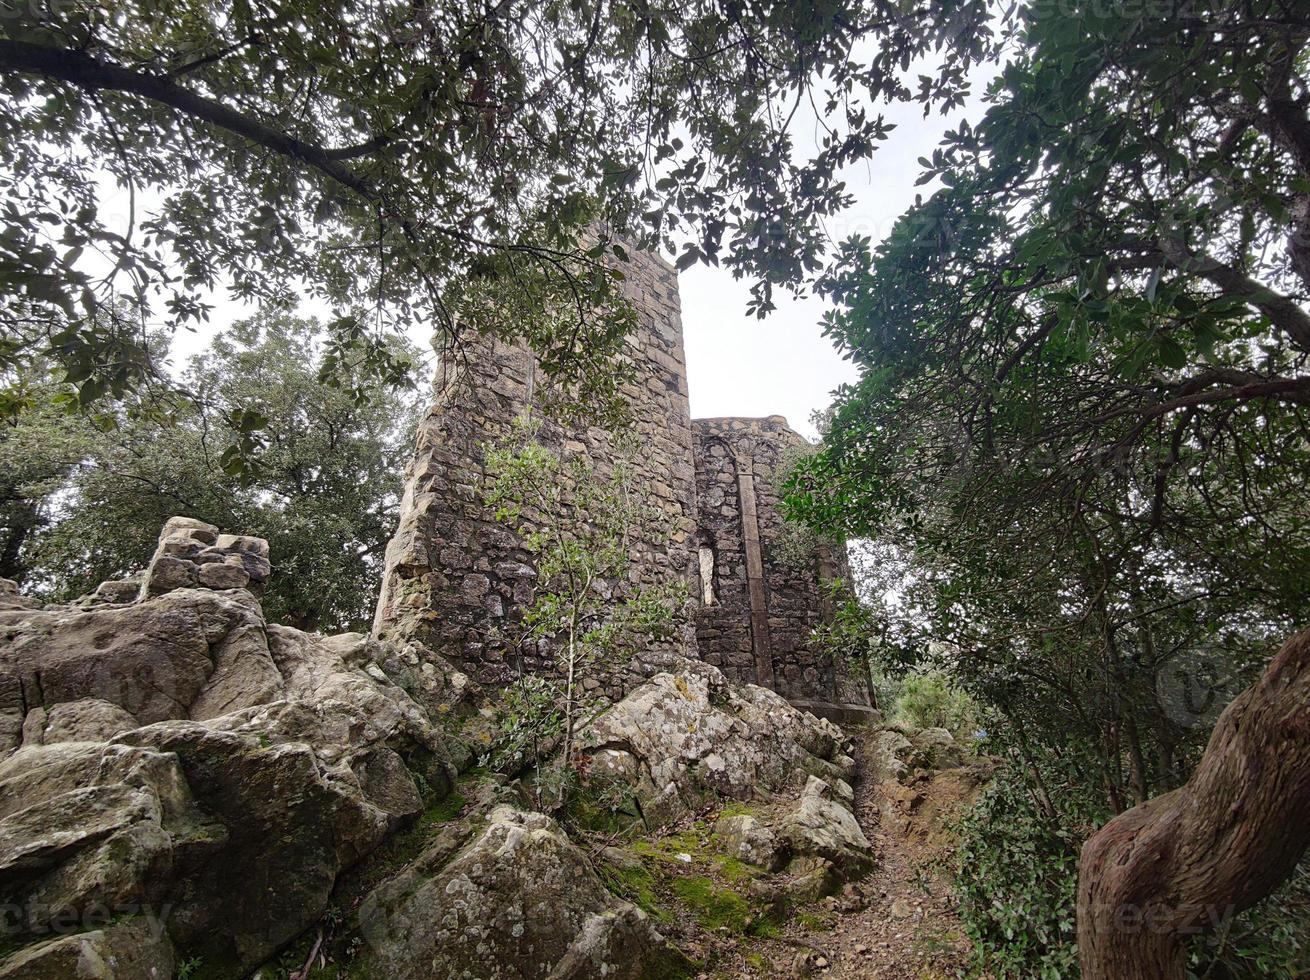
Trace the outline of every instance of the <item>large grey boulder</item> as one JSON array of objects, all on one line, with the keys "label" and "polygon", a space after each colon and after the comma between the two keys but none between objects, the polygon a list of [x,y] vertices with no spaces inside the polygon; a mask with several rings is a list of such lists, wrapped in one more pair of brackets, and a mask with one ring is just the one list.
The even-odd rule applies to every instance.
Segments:
[{"label": "large grey boulder", "polygon": [[[337,762],[334,751],[351,758],[374,755],[382,746],[399,756],[410,770],[422,776],[431,792],[439,796],[449,791],[458,772],[450,740],[436,717],[388,675],[381,665],[392,657],[392,648],[359,633],[322,636],[279,626],[268,627],[271,654],[281,674],[287,699],[302,705],[322,705],[321,715],[342,715],[337,706],[347,706],[360,720],[348,728],[327,729],[311,740],[329,766]],[[260,712],[247,712],[253,718]]]},{"label": "large grey boulder", "polygon": [[830,863],[843,880],[850,880],[860,877],[873,867],[874,858],[871,845],[840,792],[823,780],[811,776],[795,806],[780,822],[777,832],[793,856],[815,857]]},{"label": "large grey boulder", "polygon": [[0,763],[0,889],[15,914],[9,925],[17,935],[42,936],[60,923],[83,923],[86,917],[106,908],[117,915],[161,908],[178,864],[201,858],[212,848],[212,827],[193,802],[175,756],[141,748],[80,742],[27,747]]},{"label": "large grey boulder", "polygon": [[[427,800],[447,792],[456,774],[440,720],[389,676],[383,665],[405,660],[403,675],[426,695],[442,690],[444,681],[395,650],[357,634],[325,637],[266,624],[254,587],[268,577],[267,545],[261,539],[222,534],[202,522],[181,518],[169,521],[135,600],[123,603],[125,588],[66,606],[0,609],[0,896],[18,912],[12,937],[31,957],[5,965],[38,979],[73,967],[93,976],[137,978],[136,966],[113,963],[115,934],[95,917],[108,908],[116,921],[166,909],[167,937],[182,958],[200,957],[209,976],[244,976],[323,915],[339,875],[424,810]],[[45,944],[57,922],[71,923],[80,939]]]},{"label": "large grey boulder", "polygon": [[280,696],[282,680],[268,650],[262,611],[250,593],[180,590],[139,603],[82,610],[54,609],[0,614],[0,711],[21,712],[89,699],[116,706],[143,724],[178,718],[205,719]]},{"label": "large grey boulder", "polygon": [[338,873],[384,839],[403,815],[414,815],[422,805],[409,772],[387,749],[328,768],[309,745],[313,721],[297,740],[286,717],[278,741],[256,732],[222,730],[231,717],[208,723],[172,721],[124,732],[110,744],[68,743],[22,748],[0,764],[0,894],[23,913],[18,932],[36,937],[49,931],[57,916],[79,923],[94,909],[128,912],[168,909],[168,930],[178,948],[203,959],[220,976],[243,976],[323,915]]},{"label": "large grey boulder", "polygon": [[945,728],[932,727],[915,731],[911,736],[914,749],[912,761],[917,767],[925,769],[948,769],[965,765],[967,753]]},{"label": "large grey boulder", "polygon": [[716,820],[712,839],[718,851],[769,872],[786,871],[783,887],[791,895],[809,900],[831,893],[842,885],[860,878],[875,867],[875,853],[852,811],[853,791],[842,779],[831,783],[810,775],[798,796],[790,800],[778,799],[749,813],[728,813]]},{"label": "large grey boulder", "polygon": [[[394,798],[375,801],[368,797],[366,783],[328,771],[306,740],[278,741],[251,731],[223,731],[230,718],[207,724],[172,720],[119,735],[116,744],[144,747],[176,757],[185,782],[210,827],[212,850],[200,861],[185,862],[168,880],[165,897],[175,905],[168,927],[176,945],[208,963],[221,965],[235,976],[244,974],[324,914],[337,874],[380,843],[395,824],[395,815],[384,809]],[[418,807],[416,794],[409,800],[410,813]]]},{"label": "large grey boulder", "polygon": [[964,765],[968,757],[966,751],[958,744],[947,730],[940,728],[917,729],[903,725],[895,725],[870,734],[869,746],[872,774],[875,781],[893,780],[902,782],[915,770],[929,770],[946,769]]},{"label": "large grey boulder", "polygon": [[81,921],[90,909],[171,909],[167,927],[176,945],[227,975],[242,976],[323,915],[338,875],[424,807],[411,772],[385,741],[385,732],[348,703],[328,699],[314,702],[279,701],[203,722],[172,720],[119,733],[111,743],[71,742],[25,747],[0,762],[0,890],[25,916],[19,930],[37,937],[50,928],[52,915]]},{"label": "large grey boulder", "polygon": [[549,817],[501,806],[494,809],[484,830],[460,849],[449,840],[438,842],[402,874],[378,888],[361,904],[360,928],[369,945],[369,962],[374,973],[395,980],[556,980],[592,978],[631,980],[655,974],[658,963],[677,958],[640,909],[609,894],[585,855]]},{"label": "large grey boulder", "polygon": [[97,929],[56,937],[25,948],[0,961],[0,980],[171,980],[174,976],[174,958],[171,944],[160,920],[147,916],[138,916]]},{"label": "large grey boulder", "polygon": [[910,760],[914,752],[914,746],[903,732],[889,728],[871,734],[868,739],[867,750],[871,764],[869,776],[876,782],[901,779],[908,773]]},{"label": "large grey boulder", "polygon": [[56,917],[78,923],[98,909],[122,912],[170,910],[167,926],[176,945],[227,975],[241,976],[322,915],[339,870],[386,835],[388,816],[362,796],[358,786],[328,777],[306,743],[265,745],[257,736],[217,730],[198,722],[170,721],[130,731],[109,745],[73,743],[23,748],[0,766],[0,890],[25,916],[19,931],[35,936],[48,932]]},{"label": "large grey boulder", "polygon": [[744,800],[768,795],[791,784],[797,771],[832,780],[852,777],[854,762],[846,753],[846,737],[835,725],[799,711],[772,691],[752,685],[733,686],[711,665],[690,663],[677,673],[661,673],[642,685],[580,731],[578,748],[591,756],[593,774],[624,780],[634,788],[647,820],[664,822],[711,799],[721,797]]}]

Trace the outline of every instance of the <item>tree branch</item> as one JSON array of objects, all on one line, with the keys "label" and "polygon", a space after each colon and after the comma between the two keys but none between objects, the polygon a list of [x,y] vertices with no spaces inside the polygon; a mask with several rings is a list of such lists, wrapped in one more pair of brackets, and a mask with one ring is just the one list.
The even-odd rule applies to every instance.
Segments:
[{"label": "tree branch", "polygon": [[168,75],[175,78],[192,72],[223,59],[244,47],[259,41],[259,36],[254,33],[245,38],[230,45],[220,50],[169,70]]},{"label": "tree branch", "polygon": [[[1271,78],[1268,105],[1273,137],[1287,149],[1294,159],[1302,177],[1310,176],[1310,119],[1307,115],[1304,97],[1299,100],[1293,97],[1290,81],[1300,47],[1298,43],[1278,61]],[[1305,285],[1310,289],[1310,195],[1298,193],[1291,208],[1294,218],[1293,227],[1288,242],[1288,251],[1293,267]]]},{"label": "tree branch", "polygon": [[393,142],[389,136],[379,135],[363,143],[353,146],[325,150],[324,154],[329,160],[336,161],[347,160],[369,155]]},{"label": "tree branch", "polygon": [[1203,391],[1193,391],[1149,407],[1127,406],[1103,413],[1091,420],[1091,425],[1099,425],[1121,416],[1140,414],[1142,419],[1135,432],[1141,429],[1147,420],[1185,408],[1205,404],[1229,401],[1246,401],[1267,398],[1276,398],[1286,401],[1310,405],[1310,377],[1278,378],[1241,385]]},{"label": "tree branch", "polygon": [[1201,276],[1220,288],[1225,294],[1241,298],[1262,312],[1302,350],[1310,353],[1310,315],[1294,301],[1251,278],[1238,269],[1220,262],[1202,253],[1194,252],[1181,241],[1162,239],[1159,245],[1161,253],[1175,266],[1181,270]]},{"label": "tree branch", "polygon": [[331,150],[294,138],[215,100],[180,86],[171,76],[139,72],[104,62],[78,50],[52,48],[20,41],[0,40],[0,70],[9,73],[34,74],[70,83],[88,91],[116,91],[134,94],[168,106],[310,167],[372,202],[379,202],[382,196],[369,181],[340,164],[334,153],[359,155],[360,146],[344,150]]}]

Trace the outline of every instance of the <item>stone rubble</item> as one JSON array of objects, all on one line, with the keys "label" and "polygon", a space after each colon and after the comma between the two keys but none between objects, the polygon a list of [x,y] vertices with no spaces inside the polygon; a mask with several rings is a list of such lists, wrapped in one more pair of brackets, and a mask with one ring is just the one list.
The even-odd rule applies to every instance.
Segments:
[{"label": "stone rubble", "polygon": [[656,827],[714,798],[751,799],[785,787],[799,772],[832,780],[851,779],[855,768],[843,732],[831,723],[799,711],[778,695],[760,686],[732,686],[717,668],[695,661],[684,661],[682,671],[657,674],[583,728],[577,738],[578,750],[590,758],[593,777],[621,780],[633,789],[647,823]]}]

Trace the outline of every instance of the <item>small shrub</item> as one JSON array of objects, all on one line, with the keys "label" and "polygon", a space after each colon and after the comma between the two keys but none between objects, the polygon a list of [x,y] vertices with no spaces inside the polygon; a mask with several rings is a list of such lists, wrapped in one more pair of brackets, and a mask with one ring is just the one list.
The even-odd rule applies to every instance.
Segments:
[{"label": "small shrub", "polygon": [[[540,807],[543,790],[553,793],[556,808],[562,808],[573,783],[573,742],[577,727],[587,714],[584,678],[608,675],[650,643],[669,639],[675,631],[676,612],[688,598],[685,582],[634,586],[629,575],[632,536],[658,527],[658,512],[634,489],[636,444],[621,436],[604,475],[584,453],[559,452],[540,441],[542,420],[527,413],[515,419],[509,437],[487,448],[483,501],[494,512],[496,521],[517,536],[536,573],[533,595],[493,638],[507,650],[540,655],[547,650],[561,679],[556,684],[518,682],[525,701],[523,716],[526,729],[516,741],[512,727],[505,737],[539,773],[535,786]],[[542,757],[541,726],[546,721],[559,731],[560,749],[548,765]]]},{"label": "small shrub", "polygon": [[645,820],[634,788],[627,779],[617,775],[591,771],[590,757],[582,756],[575,759],[572,774],[576,782],[564,815],[570,826],[586,831],[622,835],[645,827]]},{"label": "small shrub", "polygon": [[498,717],[497,731],[490,750],[482,757],[481,763],[497,771],[512,775],[530,766],[539,767],[543,757],[557,746],[564,724],[564,717],[559,705],[560,693],[557,685],[548,679],[533,675],[524,675],[504,689]]},{"label": "small shrub", "polygon": [[997,978],[1020,980],[1058,980],[1078,977],[1075,931],[1075,896],[1078,854],[1081,838],[1040,818],[1017,775],[1003,769],[959,827],[954,881],[962,923],[977,953],[979,967]]},{"label": "small shrub", "polygon": [[970,746],[979,727],[980,712],[977,705],[969,695],[954,685],[946,674],[937,670],[908,673],[902,682],[900,693],[894,704],[892,720],[918,728],[945,728],[961,746]]}]

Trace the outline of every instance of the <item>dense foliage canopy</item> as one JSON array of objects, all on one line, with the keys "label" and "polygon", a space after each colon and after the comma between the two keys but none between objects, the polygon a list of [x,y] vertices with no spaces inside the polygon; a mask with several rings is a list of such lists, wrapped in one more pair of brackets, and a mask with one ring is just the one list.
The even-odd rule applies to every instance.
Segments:
[{"label": "dense foliage canopy", "polygon": [[[614,235],[676,249],[680,263],[722,262],[755,282],[754,308],[766,311],[773,285],[794,285],[819,268],[825,220],[848,203],[840,169],[871,154],[890,129],[875,106],[888,98],[955,105],[967,88],[967,70],[990,46],[986,3],[836,0],[807,4],[556,0],[335,3],[252,0],[196,3],[22,4],[0,20],[0,141],[5,233],[0,238],[0,369],[38,353],[55,358],[87,402],[105,391],[120,394],[151,367],[142,324],[189,325],[207,317],[209,290],[228,288],[240,298],[279,303],[303,288],[338,313],[326,366],[361,357],[388,378],[403,373],[380,338],[396,322],[431,322],[445,345],[471,329],[530,339],[548,370],[611,395],[613,374],[599,369],[631,321],[615,298]],[[797,118],[814,120],[813,144],[794,142]],[[125,205],[116,216],[105,200],[114,187]],[[114,302],[133,302],[125,317]]]},{"label": "dense foliage canopy", "polygon": [[[962,127],[924,167],[947,186],[905,215],[886,243],[850,242],[825,288],[841,304],[828,329],[862,368],[862,381],[841,395],[825,451],[802,477],[795,503],[810,519],[854,534],[898,534],[919,558],[933,629],[978,663],[1005,660],[998,685],[1028,679],[1064,692],[1069,712],[1130,751],[1134,701],[1122,681],[1139,673],[1148,686],[1174,655],[1204,639],[1261,652],[1307,612],[1299,580],[1310,546],[1310,528],[1299,494],[1307,463],[1305,406],[1310,400],[1305,225],[1310,206],[1305,40],[1310,27],[1291,7],[1270,3],[1152,15],[1141,10],[1078,4],[1056,17],[1039,4],[1028,11],[1020,49],[993,87],[994,105],[977,128]],[[1131,796],[1174,778],[1166,757],[1131,774]],[[1107,700],[1088,718],[1089,693],[1102,684]],[[1107,787],[1120,800],[1118,777],[1109,771]]]},{"label": "dense foliage canopy", "polygon": [[904,561],[907,574],[889,607],[886,648],[940,660],[999,717],[994,739],[1024,767],[1028,806],[1060,834],[1179,785],[1188,777],[1221,707],[1261,669],[1284,636],[1310,619],[1304,584],[1310,537],[1303,487],[1310,468],[1310,313],[1310,18],[1303,4],[1267,3],[1027,4],[983,120],[952,132],[923,165],[922,181],[944,185],[904,214],[886,241],[849,240],[822,287],[837,303],[826,329],[861,369],[861,381],[840,393],[824,450],[796,477],[794,509],[820,528],[876,538]]},{"label": "dense foliage canopy", "polygon": [[[326,631],[369,628],[385,546],[393,531],[417,408],[414,398],[363,381],[369,398],[358,402],[341,387],[322,383],[317,376],[323,333],[316,323],[282,315],[264,315],[234,325],[188,363],[181,379],[192,398],[153,400],[154,391],[101,417],[117,425],[104,432],[85,417],[51,406],[61,386],[49,380],[35,387],[36,405],[0,425],[0,473],[4,473],[0,539],[4,546],[0,576],[23,578],[26,590],[67,599],[94,589],[99,582],[136,571],[145,564],[164,521],[176,514],[202,519],[224,529],[268,538],[275,571],[263,603],[270,621]],[[256,469],[233,466],[232,448],[251,438],[260,442]],[[259,405],[258,433],[252,427],[250,405]]]}]

